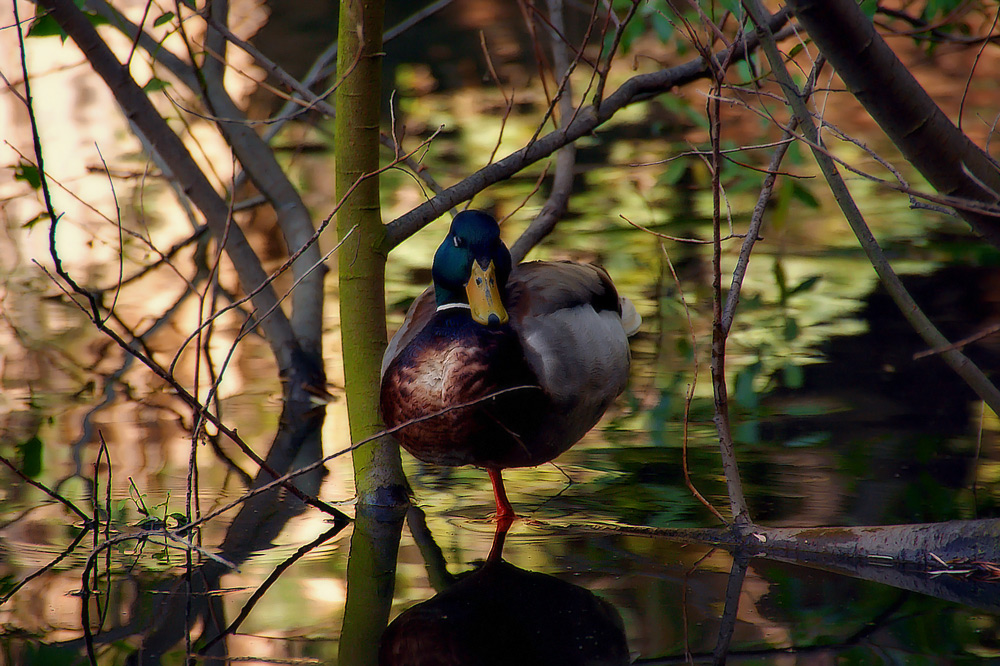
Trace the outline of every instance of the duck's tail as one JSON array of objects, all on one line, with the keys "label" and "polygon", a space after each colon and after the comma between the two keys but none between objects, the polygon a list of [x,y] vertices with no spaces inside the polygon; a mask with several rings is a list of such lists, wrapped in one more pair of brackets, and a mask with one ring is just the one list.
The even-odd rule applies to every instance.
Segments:
[{"label": "duck's tail", "polygon": [[619,302],[621,313],[622,324],[626,332],[627,336],[631,337],[637,332],[640,327],[642,320],[631,300],[625,297],[619,297]]}]

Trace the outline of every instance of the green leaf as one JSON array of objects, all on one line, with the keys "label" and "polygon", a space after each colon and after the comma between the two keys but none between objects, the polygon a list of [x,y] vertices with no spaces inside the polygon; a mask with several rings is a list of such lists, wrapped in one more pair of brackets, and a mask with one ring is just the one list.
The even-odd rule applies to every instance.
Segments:
[{"label": "green leaf", "polygon": [[22,161],[13,167],[16,181],[20,181],[27,182],[35,191],[41,188],[41,178],[37,166],[24,161]]},{"label": "green leaf", "polygon": [[86,12],[87,17],[92,26],[97,27],[108,25],[111,23],[105,18],[97,14]]},{"label": "green leaf", "polygon": [[721,0],[721,4],[724,9],[728,11],[741,20],[745,20],[746,16],[742,10],[742,3],[738,0]]},{"label": "green leaf", "polygon": [[802,367],[790,362],[786,362],[782,368],[783,383],[788,388],[795,389],[799,389],[803,386],[804,380],[804,373]]},{"label": "green leaf", "polygon": [[773,266],[773,273],[779,294],[779,303],[783,306],[786,302],[788,294],[786,274],[785,274],[782,263],[780,259],[776,259]]},{"label": "green leaf", "polygon": [[760,443],[760,423],[758,419],[749,419],[736,425],[733,431],[733,436],[736,441],[742,444],[753,445]]},{"label": "green leaf", "polygon": [[[632,44],[644,34],[644,28],[642,22],[634,18],[625,27],[621,34],[620,45],[621,53],[626,54],[631,50]],[[613,40],[613,35],[609,32],[608,48]]]},{"label": "green leaf", "polygon": [[658,12],[654,12],[650,17],[651,24],[654,31],[661,42],[668,42],[674,33],[674,26],[664,15]]},{"label": "green leaf", "polygon": [[22,228],[29,229],[33,228],[38,223],[49,218],[48,214],[45,212],[41,212],[33,218],[27,221],[22,224]]},{"label": "green leaf", "polygon": [[875,13],[878,7],[878,0],[862,0],[860,7],[862,11],[866,16],[869,20],[873,19]]},{"label": "green leaf", "polygon": [[[27,35],[29,37],[36,37],[59,36],[64,43],[68,36],[55,19],[46,11],[39,7],[36,13],[36,17],[29,28]],[[109,25],[109,21],[103,17],[94,13],[84,11],[89,22],[96,27],[105,25]],[[84,10],[84,4],[83,0],[75,0],[75,4],[79,9]]]},{"label": "green leaf", "polygon": [[950,14],[960,6],[960,0],[927,0],[924,10],[921,14],[921,18],[926,21],[931,22],[940,17],[946,14]]},{"label": "green leaf", "polygon": [[171,84],[158,78],[154,77],[149,80],[142,88],[143,92],[150,93],[166,89]]},{"label": "green leaf", "polygon": [[686,161],[682,159],[675,159],[667,164],[666,169],[661,173],[657,179],[659,183],[670,186],[675,186],[684,178],[688,171],[688,165]]},{"label": "green leaf", "polygon": [[155,27],[159,27],[163,25],[172,21],[175,16],[174,12],[165,12],[156,19],[154,20],[153,25]]},{"label": "green leaf", "polygon": [[188,523],[188,519],[186,515],[182,513],[178,512],[172,512],[166,517],[175,521],[174,529]]},{"label": "green leaf", "polygon": [[748,54],[750,56],[736,63],[738,73],[741,81],[747,83],[758,80],[760,73],[754,54]]},{"label": "green leaf", "polygon": [[784,340],[789,342],[794,340],[798,337],[800,329],[795,318],[790,316],[785,318],[783,333]]},{"label": "green leaf", "polygon": [[62,41],[66,41],[67,35],[62,29],[58,22],[47,13],[43,13],[36,18],[32,23],[27,32],[27,37],[40,37],[59,36]]},{"label": "green leaf", "polygon": [[738,405],[749,410],[755,409],[759,403],[759,398],[754,387],[754,382],[762,367],[760,362],[755,362],[737,373],[735,385],[734,398]]},{"label": "green leaf", "polygon": [[21,472],[30,478],[36,478],[41,474],[42,468],[42,455],[43,445],[41,440],[36,435],[17,445],[17,450]]},{"label": "green leaf", "polygon": [[799,182],[793,180],[791,183],[791,193],[792,197],[812,209],[818,209],[822,206],[820,202],[808,189]]},{"label": "green leaf", "polygon": [[800,283],[789,290],[787,295],[791,296],[795,294],[810,290],[814,286],[822,279],[823,276],[815,275],[806,278],[800,282]]},{"label": "green leaf", "polygon": [[142,519],[137,522],[136,526],[141,529],[146,530],[158,530],[166,528],[166,523],[158,518],[150,516]]}]

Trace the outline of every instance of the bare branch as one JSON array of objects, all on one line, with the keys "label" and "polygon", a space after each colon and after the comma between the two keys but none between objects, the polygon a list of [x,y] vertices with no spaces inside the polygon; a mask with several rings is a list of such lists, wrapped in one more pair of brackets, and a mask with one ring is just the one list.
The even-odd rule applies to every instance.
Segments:
[{"label": "bare branch", "polygon": [[[118,61],[85,16],[71,0],[39,0],[86,55],[94,69],[104,80],[130,120],[148,143],[169,166],[185,193],[201,211],[214,235],[221,239],[225,232],[229,210],[202,172],[178,136],[172,131],[128,72]],[[235,227],[226,248],[245,288],[250,290],[266,281],[266,276],[256,255],[239,228]],[[293,361],[293,352],[298,346],[295,334],[282,312],[264,322],[268,340],[281,368],[291,368]],[[260,309],[269,310],[278,298],[273,290],[267,287],[257,292],[255,301]]]},{"label": "bare branch", "polygon": [[[800,24],[805,28],[856,98],[911,163],[935,189],[947,195],[979,201],[992,206],[1000,200],[1000,166],[952,122],[899,59],[853,0],[790,0]],[[996,247],[1000,248],[1000,218],[960,209],[960,215],[976,232]]]},{"label": "bare branch", "polygon": [[[758,199],[752,212],[746,235],[742,244],[723,312],[722,319],[723,332],[728,335],[732,325],[742,286],[752,249],[758,239],[764,213],[771,196],[780,165],[790,145],[794,130],[797,126],[797,120],[793,118],[778,145],[767,168],[767,175],[764,179]],[[817,59],[802,95],[808,98],[825,60],[821,58]]]}]

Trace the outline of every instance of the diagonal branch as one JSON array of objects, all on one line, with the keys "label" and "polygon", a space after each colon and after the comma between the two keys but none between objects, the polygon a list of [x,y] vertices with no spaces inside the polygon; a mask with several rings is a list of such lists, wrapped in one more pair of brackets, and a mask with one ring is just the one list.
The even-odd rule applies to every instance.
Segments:
[{"label": "diagonal branch", "polygon": [[[758,199],[752,212],[747,234],[743,241],[722,315],[721,321],[723,332],[728,336],[733,322],[749,260],[754,245],[759,238],[759,233],[762,226],[764,213],[770,200],[781,163],[793,140],[795,130],[798,124],[797,119],[793,117],[784,131],[768,166]],[[806,99],[810,97],[821,69],[826,61],[821,56],[816,62],[808,78],[803,94]]]},{"label": "diagonal branch", "polygon": [[743,0],[743,4],[756,26],[773,73],[781,87],[803,132],[808,140],[814,156],[846,218],[884,286],[905,317],[924,340],[933,348],[942,348],[941,357],[996,413],[1000,415],[1000,391],[967,356],[950,346],[949,342],[926,316],[906,290],[879,246],[839,173],[832,158],[821,148],[821,139],[801,94],[787,70],[768,27],[768,14],[758,0]]},{"label": "diagonal branch", "polygon": [[[217,126],[255,185],[272,205],[290,254],[306,246],[314,231],[312,219],[299,193],[289,180],[270,147],[246,122],[246,117],[225,90],[222,79],[224,64],[219,58],[207,57],[201,91],[212,113],[218,118]],[[301,258],[292,265],[293,276],[302,283],[292,295],[292,323],[300,348],[309,354],[318,357],[321,353],[323,286],[324,271],[309,272],[309,267],[316,263],[320,255],[319,247],[314,244],[306,249]],[[213,0],[208,4],[215,20],[210,22],[206,38],[208,45],[217,49],[220,55],[224,56],[225,38],[213,27],[213,23],[223,23],[229,4],[224,0]]]},{"label": "diagonal branch", "polygon": [[[551,155],[561,148],[592,132],[626,106],[669,92],[672,88],[709,76],[710,68],[700,56],[678,66],[632,77],[597,106],[590,106],[580,111],[570,122],[501,160],[481,169],[390,223],[386,226],[385,249],[391,249],[429,223],[460,203],[468,200],[486,188],[509,177],[532,164]],[[742,60],[759,45],[757,37],[752,34],[737,43],[733,62]],[[788,21],[788,11],[784,9],[772,16],[770,24],[771,30],[777,30]],[[717,53],[716,58],[724,57]]]}]

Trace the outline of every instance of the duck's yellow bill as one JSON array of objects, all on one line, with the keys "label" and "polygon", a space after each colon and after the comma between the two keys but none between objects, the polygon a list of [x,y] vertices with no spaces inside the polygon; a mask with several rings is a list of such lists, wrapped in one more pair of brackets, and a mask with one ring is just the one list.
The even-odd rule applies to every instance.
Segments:
[{"label": "duck's yellow bill", "polygon": [[484,270],[477,261],[473,261],[471,275],[466,287],[467,294],[472,316],[475,321],[483,325],[497,325],[506,323],[509,317],[502,303],[496,279],[496,270],[492,260]]}]

